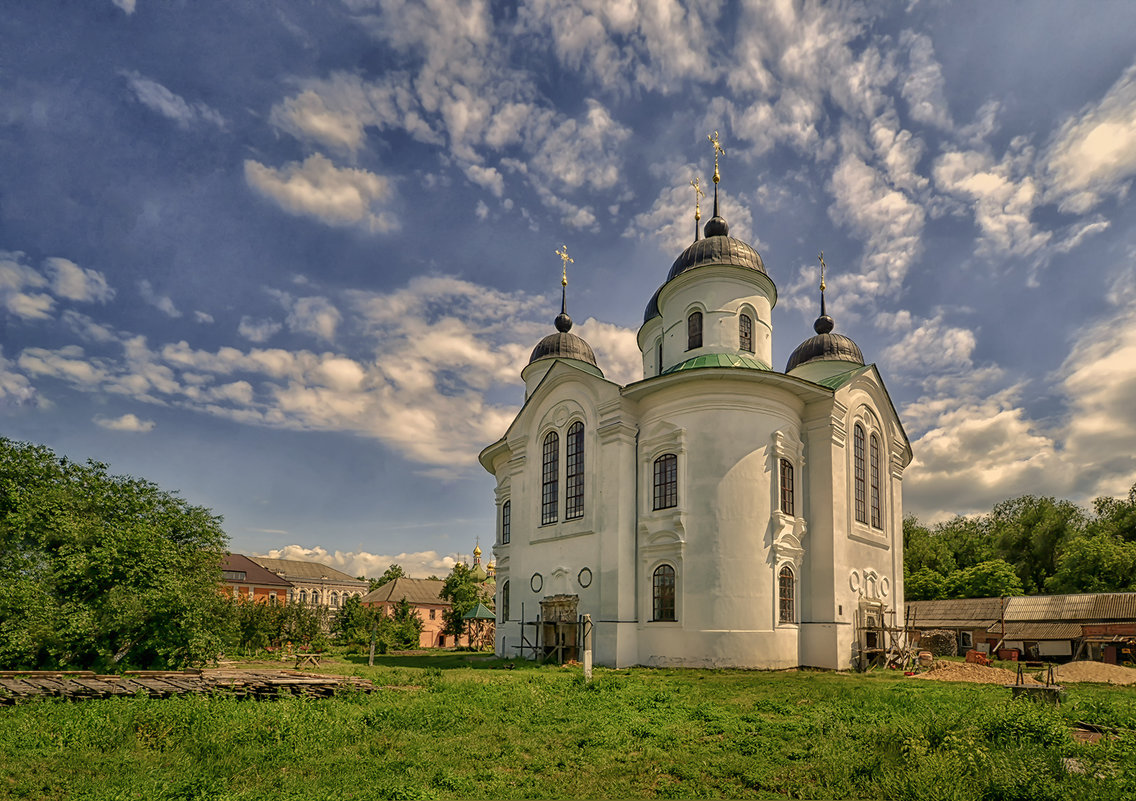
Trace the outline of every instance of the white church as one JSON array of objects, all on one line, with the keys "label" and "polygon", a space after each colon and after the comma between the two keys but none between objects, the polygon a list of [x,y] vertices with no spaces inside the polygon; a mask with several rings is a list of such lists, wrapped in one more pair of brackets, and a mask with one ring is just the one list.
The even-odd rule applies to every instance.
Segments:
[{"label": "white church", "polygon": [[564,305],[552,333],[538,342],[524,371],[525,403],[503,437],[480,453],[480,462],[496,479],[497,655],[549,655],[557,637],[579,643],[579,617],[591,616],[595,661],[600,665],[777,668],[808,666],[846,670],[885,646],[877,627],[903,621],[902,476],[912,457],[910,444],[880,376],[849,337],[833,332],[834,320],[825,313],[823,271],[820,316],[781,372],[772,366],[772,317],[778,291],[757,251],[732,236],[718,209],[716,146],[714,216],[684,251],[648,303],[638,335],[644,378],[625,386],[606,380],[589,344],[574,333]]}]

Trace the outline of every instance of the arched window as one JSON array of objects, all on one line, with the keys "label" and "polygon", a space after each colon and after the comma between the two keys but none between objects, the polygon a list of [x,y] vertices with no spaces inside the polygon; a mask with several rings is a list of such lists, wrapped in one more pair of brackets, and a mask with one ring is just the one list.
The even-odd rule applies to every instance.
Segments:
[{"label": "arched window", "polygon": [[510,591],[509,581],[505,581],[502,586],[501,595],[501,622],[506,622],[509,617]]},{"label": "arched window", "polygon": [[502,504],[501,517],[501,540],[502,544],[509,544],[511,535],[511,501],[507,500]]},{"label": "arched window", "polygon": [[870,491],[871,527],[882,530],[881,501],[880,450],[878,437],[874,432],[870,437],[870,448],[869,452],[870,466]]},{"label": "arched window", "polygon": [[337,592],[332,592],[330,596],[330,606],[333,608],[338,608],[339,604],[339,596]]},{"label": "arched window", "polygon": [[854,484],[855,516],[857,522],[868,523],[866,499],[865,435],[863,427],[857,423],[854,428]]},{"label": "arched window", "polygon": [[658,457],[654,462],[654,498],[653,509],[657,510],[675,507],[677,503],[677,456],[673,454],[665,454]]},{"label": "arched window", "polygon": [[308,595],[306,590],[301,590],[299,593],[299,602],[306,605],[308,601]]},{"label": "arched window", "polygon": [[661,374],[663,370],[663,341],[661,337],[657,342],[656,347],[657,374]]},{"label": "arched window", "polygon": [[779,572],[779,623],[794,623],[794,577],[792,569],[788,565],[784,565]]},{"label": "arched window", "polygon": [[740,350],[752,353],[754,352],[753,337],[753,320],[748,314],[742,314],[739,318],[739,336]]},{"label": "arched window", "polygon": [[653,621],[675,621],[675,569],[666,563],[656,568],[653,575]]},{"label": "arched window", "polygon": [[321,598],[320,596],[320,592],[313,590],[311,596],[311,602],[313,606],[319,606]]},{"label": "arched window", "polygon": [[688,350],[690,350],[702,347],[703,341],[702,331],[703,321],[703,316],[701,311],[695,311],[688,316]]},{"label": "arched window", "polygon": [[550,431],[546,436],[543,443],[542,470],[542,525],[554,523],[558,520],[558,473],[559,437],[555,431]]},{"label": "arched window", "polygon": [[582,422],[577,421],[568,428],[566,446],[566,476],[565,519],[570,520],[582,517],[584,512],[584,427]]},{"label": "arched window", "polygon": [[794,487],[794,469],[792,463],[786,459],[780,459],[779,463],[780,481],[780,508],[782,513],[789,516],[795,516]]}]

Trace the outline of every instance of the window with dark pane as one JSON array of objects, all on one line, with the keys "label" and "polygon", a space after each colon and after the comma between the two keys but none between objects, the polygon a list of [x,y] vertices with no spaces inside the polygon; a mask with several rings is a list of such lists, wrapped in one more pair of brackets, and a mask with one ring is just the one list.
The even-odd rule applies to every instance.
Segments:
[{"label": "window with dark pane", "polygon": [[700,311],[694,311],[688,318],[688,350],[702,347],[703,338],[702,334],[703,316]]},{"label": "window with dark pane", "polygon": [[871,524],[873,528],[882,529],[881,502],[880,448],[877,436],[873,433],[870,438],[870,448],[869,452],[870,464],[870,484]]},{"label": "window with dark pane", "polygon": [[558,520],[558,499],[559,489],[558,482],[559,466],[558,462],[559,450],[559,435],[553,431],[548,433],[543,442],[542,469],[542,512],[541,517],[542,525],[554,523]]},{"label": "window with dark pane", "polygon": [[865,433],[863,427],[856,423],[854,430],[853,446],[854,450],[854,479],[855,517],[858,522],[867,523],[866,484],[865,445]]},{"label": "window with dark pane", "polygon": [[582,422],[578,421],[570,426],[567,433],[566,450],[566,478],[565,519],[569,520],[581,518],[584,512],[584,427]]},{"label": "window with dark pane", "polygon": [[664,564],[656,568],[653,575],[653,621],[676,621],[675,606],[675,571],[672,566]]},{"label": "window with dark pane", "polygon": [[795,516],[794,489],[794,469],[792,463],[786,459],[780,459],[780,508],[783,514],[791,516]]},{"label": "window with dark pane", "polygon": [[502,622],[507,621],[509,617],[510,591],[510,586],[508,581],[505,581],[502,586],[501,595],[501,616],[500,618]]},{"label": "window with dark pane", "polygon": [[740,350],[752,353],[754,352],[753,337],[753,320],[748,314],[742,314],[739,319],[739,332]]},{"label": "window with dark pane", "polygon": [[653,509],[657,510],[675,507],[677,503],[677,456],[673,454],[664,454],[656,459],[654,463],[654,500]]},{"label": "window with dark pane", "polygon": [[663,340],[660,338],[657,343],[656,349],[657,369],[657,373],[661,374],[663,370]]},{"label": "window with dark pane", "polygon": [[509,544],[511,536],[511,501],[507,500],[502,504],[501,517],[501,540],[502,544]]},{"label": "window with dark pane", "polygon": [[794,623],[794,577],[792,569],[788,565],[784,565],[779,572],[779,623]]}]

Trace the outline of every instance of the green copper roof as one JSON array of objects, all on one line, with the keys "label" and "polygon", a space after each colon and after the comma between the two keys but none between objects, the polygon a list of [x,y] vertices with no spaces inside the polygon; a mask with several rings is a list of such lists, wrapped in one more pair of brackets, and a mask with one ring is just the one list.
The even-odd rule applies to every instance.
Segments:
[{"label": "green copper roof", "polygon": [[854,369],[818,380],[813,383],[835,390],[847,383],[854,377],[868,368],[866,367],[856,367]]},{"label": "green copper roof", "polygon": [[771,367],[752,357],[734,354],[714,353],[697,356],[663,371],[664,375],[682,371],[710,367],[727,367],[748,369],[771,372]]},{"label": "green copper roof", "polygon": [[495,620],[495,613],[487,608],[484,604],[479,602],[475,608],[464,614],[462,620]]}]

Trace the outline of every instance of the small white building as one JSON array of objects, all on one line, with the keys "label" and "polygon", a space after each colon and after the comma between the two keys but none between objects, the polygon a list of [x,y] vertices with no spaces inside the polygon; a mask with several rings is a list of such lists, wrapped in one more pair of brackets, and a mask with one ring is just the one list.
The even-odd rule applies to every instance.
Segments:
[{"label": "small white building", "polygon": [[772,311],[778,294],[757,251],[730,235],[715,198],[715,215],[678,259],[648,304],[638,336],[645,378],[624,387],[605,379],[590,346],[577,335],[563,306],[554,332],[539,342],[523,375],[526,402],[504,436],[481,453],[480,462],[496,479],[497,655],[518,655],[523,640],[535,644],[538,614],[574,621],[576,615],[591,615],[596,663],[619,667],[632,665],[775,668],[803,666],[850,668],[864,651],[883,646],[871,627],[902,620],[903,582],[901,482],[911,448],[876,366],[866,364],[854,341],[833,331],[822,296],[816,332],[794,351],[784,373],[772,368]]}]

